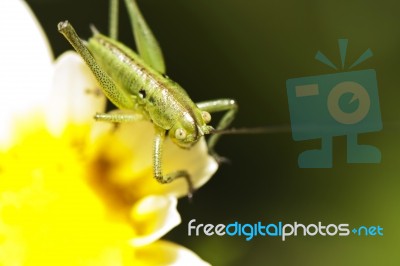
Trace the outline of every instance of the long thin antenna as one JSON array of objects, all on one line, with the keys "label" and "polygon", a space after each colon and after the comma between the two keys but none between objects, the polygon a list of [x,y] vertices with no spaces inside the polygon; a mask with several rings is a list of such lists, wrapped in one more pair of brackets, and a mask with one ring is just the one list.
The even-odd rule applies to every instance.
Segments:
[{"label": "long thin antenna", "polygon": [[214,130],[209,133],[211,134],[225,134],[223,135],[232,134],[263,134],[284,133],[290,133],[291,129],[290,125],[280,125],[278,126],[268,126],[264,127],[244,128],[232,128],[220,130]]}]

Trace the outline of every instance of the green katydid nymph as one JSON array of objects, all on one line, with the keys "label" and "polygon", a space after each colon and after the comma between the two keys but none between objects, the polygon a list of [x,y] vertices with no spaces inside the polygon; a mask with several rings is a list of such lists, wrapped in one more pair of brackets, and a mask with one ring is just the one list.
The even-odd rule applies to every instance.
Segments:
[{"label": "green katydid nymph", "polygon": [[[118,0],[110,0],[110,37],[104,36],[93,28],[93,36],[86,42],[81,40],[70,23],[66,21],[58,23],[58,29],[72,45],[90,68],[107,98],[120,110],[95,115],[96,120],[117,123],[147,120],[154,124],[155,130],[153,153],[153,167],[155,179],[161,183],[169,183],[177,178],[185,178],[189,186],[189,198],[194,190],[189,173],[183,169],[165,175],[162,170],[162,147],[166,135],[179,147],[187,149],[194,145],[203,136],[226,128],[232,121],[239,107],[233,99],[223,99],[194,103],[183,88],[165,75],[165,65],[160,46],[148,26],[134,0],[125,0],[134,33],[138,54],[133,51],[117,40],[118,14]],[[211,112],[226,111],[215,130],[209,123],[211,119]],[[208,140],[209,153],[215,157],[217,161],[221,158],[215,153],[214,148],[220,135],[214,134]]]}]

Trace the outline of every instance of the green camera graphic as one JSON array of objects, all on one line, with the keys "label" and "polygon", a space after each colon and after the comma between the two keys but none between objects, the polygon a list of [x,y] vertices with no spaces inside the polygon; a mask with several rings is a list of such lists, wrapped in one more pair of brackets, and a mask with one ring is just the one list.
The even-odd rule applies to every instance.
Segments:
[{"label": "green camera graphic", "polygon": [[[368,145],[358,145],[357,140],[357,134],[382,130],[382,123],[379,102],[378,89],[375,69],[367,69],[369,70],[352,71],[330,74],[297,78],[287,80],[286,84],[289,106],[293,139],[297,141],[321,138],[321,149],[305,151],[299,155],[298,162],[300,168],[332,168],[332,137],[347,135],[347,163],[379,163],[381,159],[381,153],[376,147]],[[343,68],[347,45],[347,40],[341,39],[339,43]],[[317,52],[316,59],[336,69],[335,65],[320,52]],[[350,68],[355,66],[372,56],[372,52],[368,49]]]}]

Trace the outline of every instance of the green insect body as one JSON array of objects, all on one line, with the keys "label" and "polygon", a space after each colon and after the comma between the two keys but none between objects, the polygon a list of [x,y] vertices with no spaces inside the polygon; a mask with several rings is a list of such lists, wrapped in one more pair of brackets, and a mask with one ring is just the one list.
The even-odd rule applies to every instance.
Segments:
[{"label": "green insect body", "polygon": [[[134,107],[128,106],[118,106],[119,108],[124,109],[128,108],[143,115],[145,119],[150,120],[157,126],[169,131],[170,138],[181,147],[188,148],[194,144],[202,135],[210,133],[213,128],[207,125],[209,114],[201,110],[193,103],[184,90],[177,83],[162,75],[148,66],[140,57],[127,47],[115,41],[100,34],[96,34],[93,38],[89,39],[87,47],[94,57],[99,66],[106,72],[119,88],[123,89],[133,97]],[[183,134],[174,134],[178,129],[182,129],[177,133],[187,132],[185,138],[177,138],[175,135],[181,136]],[[175,110],[172,112],[164,112],[169,109]]]},{"label": "green insect body", "polygon": [[[71,24],[67,21],[59,23],[58,28],[88,65],[99,83],[102,90],[109,100],[121,110],[103,114],[96,114],[95,118],[99,121],[105,121],[117,123],[145,120],[152,121],[156,131],[153,150],[154,176],[159,183],[168,183],[177,178],[185,178],[189,184],[189,197],[194,190],[189,173],[185,170],[181,170],[165,175],[162,171],[162,147],[166,134],[181,148],[191,148],[203,135],[212,133],[213,129],[209,124],[211,117],[210,112],[227,111],[217,126],[217,130],[226,128],[232,121],[237,110],[237,103],[231,99],[222,99],[203,102],[195,104],[181,86],[167,77],[165,73],[165,65],[161,50],[156,40],[141,14],[134,0],[125,0],[134,30],[135,41],[139,51],[139,55],[121,43],[116,40],[117,32],[118,0],[111,0],[110,30],[112,37],[107,37],[94,30],[94,36],[87,42],[81,41]],[[214,152],[214,147],[220,135],[212,135],[208,141],[209,151],[217,160],[221,158]]]}]

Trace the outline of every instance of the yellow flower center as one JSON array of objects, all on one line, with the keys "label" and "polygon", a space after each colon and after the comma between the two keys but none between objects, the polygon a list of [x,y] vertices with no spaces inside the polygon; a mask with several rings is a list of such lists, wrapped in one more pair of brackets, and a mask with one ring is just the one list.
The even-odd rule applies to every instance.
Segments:
[{"label": "yellow flower center", "polygon": [[[134,228],[129,222],[129,209],[138,196],[114,182],[110,177],[116,164],[123,164],[128,153],[115,138],[107,137],[97,142],[101,143],[90,148],[81,136],[87,134],[89,128],[79,127],[70,127],[62,137],[53,137],[41,123],[37,126],[21,129],[13,141],[13,145],[9,150],[0,152],[0,265],[85,265],[92,263],[96,265],[114,265],[125,264],[131,260],[133,251],[127,241],[135,236]],[[110,151],[105,153],[106,148],[98,148],[106,142]],[[98,149],[103,149],[104,153],[98,153]]]}]

